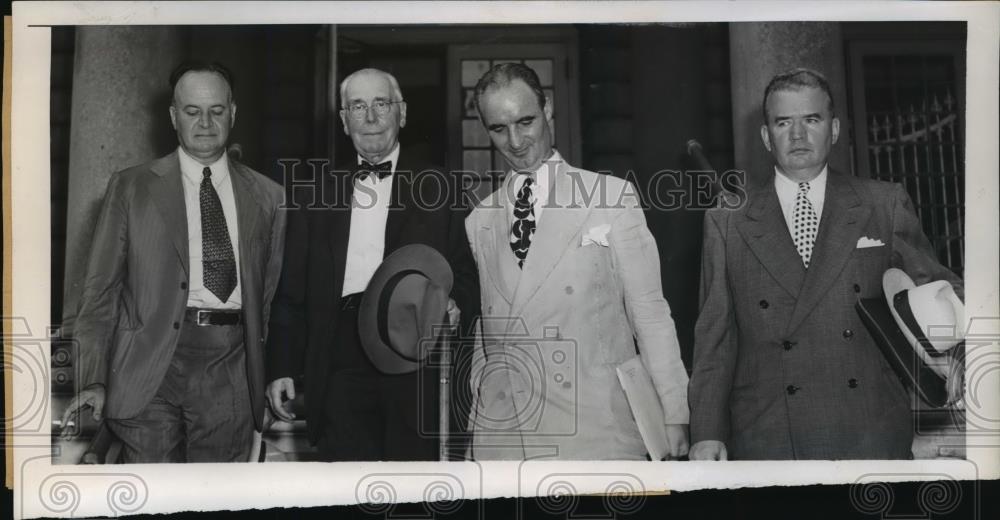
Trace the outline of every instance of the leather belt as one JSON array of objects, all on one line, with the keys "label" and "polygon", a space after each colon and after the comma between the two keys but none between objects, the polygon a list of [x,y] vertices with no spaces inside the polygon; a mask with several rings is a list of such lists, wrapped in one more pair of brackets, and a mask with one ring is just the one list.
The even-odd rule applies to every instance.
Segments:
[{"label": "leather belt", "polygon": [[353,293],[342,297],[340,301],[340,307],[341,311],[350,310],[359,308],[363,294],[363,292],[359,292],[357,293]]},{"label": "leather belt", "polygon": [[185,321],[196,324],[199,326],[231,326],[238,325],[242,322],[241,311],[236,309],[230,310],[207,309],[187,308],[185,314]]}]

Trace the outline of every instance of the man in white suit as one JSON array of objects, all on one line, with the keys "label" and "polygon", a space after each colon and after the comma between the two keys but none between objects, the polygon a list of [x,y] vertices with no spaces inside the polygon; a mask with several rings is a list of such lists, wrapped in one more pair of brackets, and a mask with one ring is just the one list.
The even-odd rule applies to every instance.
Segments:
[{"label": "man in white suit", "polygon": [[663,415],[671,458],[687,454],[687,376],[682,363],[670,310],[662,294],[658,250],[645,222],[634,187],[626,181],[569,166],[552,147],[552,104],[545,96],[534,71],[522,64],[503,63],[486,72],[475,89],[479,116],[497,150],[511,167],[501,187],[481,202],[466,220],[466,230],[479,268],[483,316],[482,336],[473,356],[472,456],[478,460],[553,457],[561,459],[643,459],[647,453],[616,372],[616,367],[639,354],[653,381]]}]

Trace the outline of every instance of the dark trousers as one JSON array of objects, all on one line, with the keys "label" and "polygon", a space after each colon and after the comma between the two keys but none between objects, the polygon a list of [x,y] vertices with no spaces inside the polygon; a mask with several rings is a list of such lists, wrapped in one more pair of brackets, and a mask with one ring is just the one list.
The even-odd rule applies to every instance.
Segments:
[{"label": "dark trousers", "polygon": [[357,306],[348,305],[341,310],[337,326],[334,360],[327,386],[324,407],[323,432],[318,444],[321,460],[333,461],[438,460],[438,380],[436,369],[423,369],[414,373],[399,375],[384,375],[373,366],[362,350],[357,328]]},{"label": "dark trousers", "polygon": [[127,419],[106,419],[110,428],[123,442],[123,460],[129,463],[179,462],[246,462],[249,457],[254,431],[246,372],[246,364],[242,325],[222,326],[201,326],[185,322],[170,366],[153,399],[138,416]]}]

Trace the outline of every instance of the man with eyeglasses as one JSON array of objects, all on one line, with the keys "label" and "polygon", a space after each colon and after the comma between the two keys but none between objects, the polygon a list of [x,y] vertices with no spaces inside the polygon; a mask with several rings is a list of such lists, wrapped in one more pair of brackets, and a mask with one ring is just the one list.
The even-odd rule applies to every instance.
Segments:
[{"label": "man with eyeglasses", "polygon": [[431,460],[438,459],[438,439],[429,428],[438,422],[438,370],[385,376],[369,361],[360,344],[357,322],[360,299],[382,259],[404,245],[418,243],[433,247],[449,260],[455,280],[448,306],[449,321],[467,331],[478,306],[477,276],[462,226],[466,212],[452,203],[457,200],[457,183],[441,169],[421,161],[399,142],[399,131],[406,125],[407,106],[395,77],[378,69],[362,69],[346,77],[340,85],[341,120],[356,149],[347,163],[323,179],[323,193],[337,193],[334,204],[317,208],[305,204],[291,213],[282,283],[277,296],[268,350],[270,377],[268,399],[277,418],[288,421],[293,419],[286,402],[295,396],[293,377],[304,373],[308,435],[324,461]]}]

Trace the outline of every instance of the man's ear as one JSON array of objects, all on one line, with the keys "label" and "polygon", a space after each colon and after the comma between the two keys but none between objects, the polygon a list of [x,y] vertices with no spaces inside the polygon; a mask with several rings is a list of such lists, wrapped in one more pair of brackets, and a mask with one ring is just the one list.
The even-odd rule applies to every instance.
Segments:
[{"label": "man's ear", "polygon": [[839,137],[840,129],[840,123],[839,118],[834,117],[832,121],[832,144],[837,143]]},{"label": "man's ear", "polygon": [[177,112],[175,107],[171,104],[169,107],[169,114],[172,126],[175,131],[177,130],[177,122],[176,120],[177,116]]},{"label": "man's ear", "polygon": [[543,111],[546,120],[551,126],[553,117],[553,102],[550,96],[546,95],[545,98],[546,102]]},{"label": "man's ear", "polygon": [[399,128],[405,127],[407,110],[407,105],[405,101],[401,101],[399,104],[400,114]]},{"label": "man's ear", "polygon": [[235,102],[231,102],[230,104],[231,116],[231,121],[230,128],[233,128],[235,125],[237,110],[237,106]]},{"label": "man's ear", "polygon": [[764,146],[768,152],[772,151],[771,143],[770,142],[770,138],[768,130],[767,125],[761,125],[760,130],[760,135]]}]

